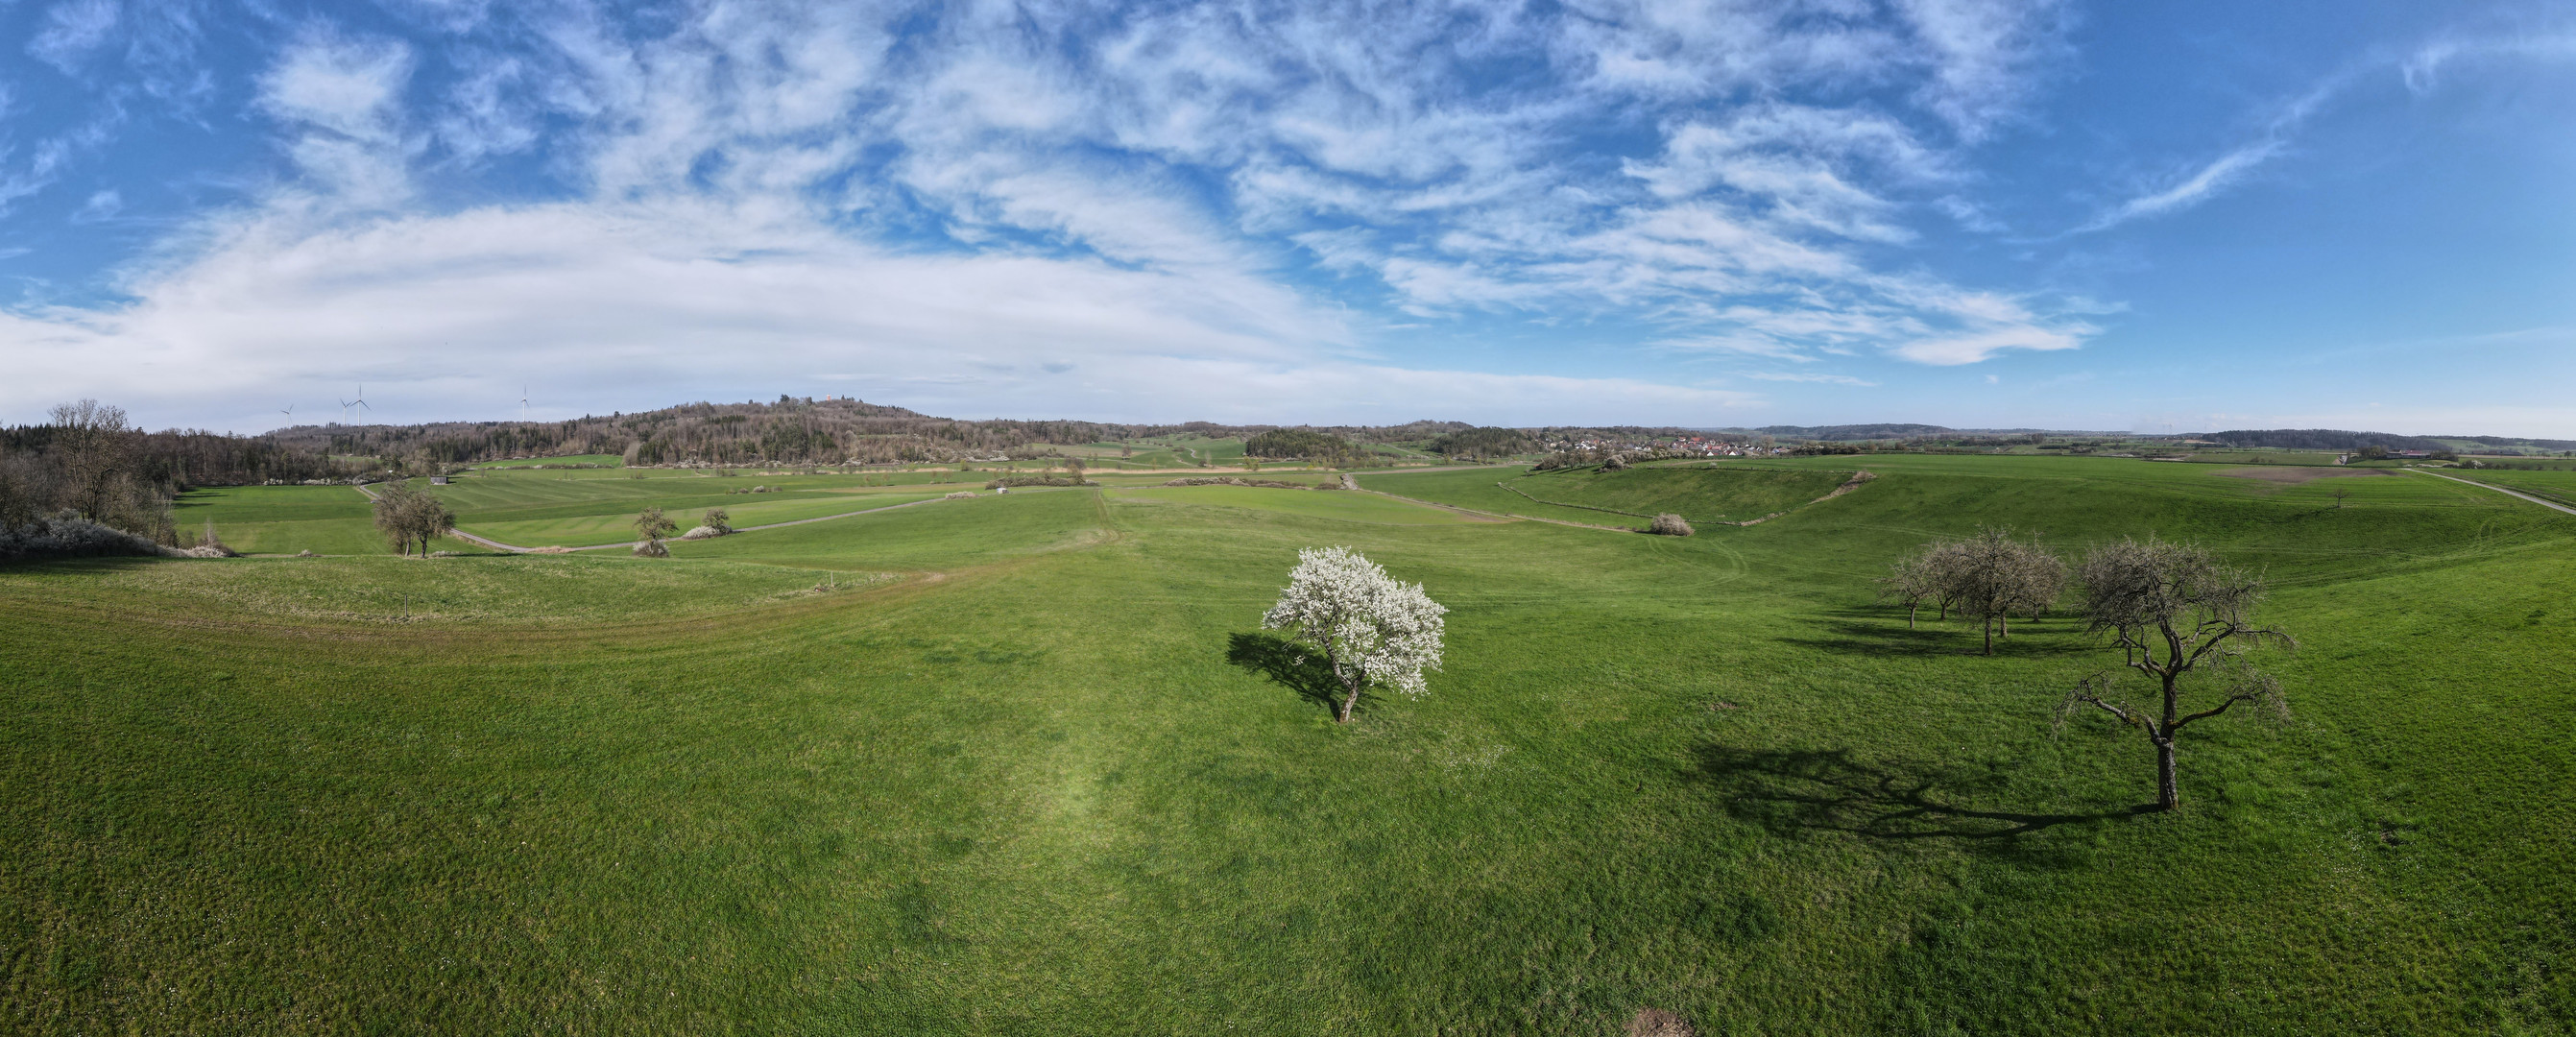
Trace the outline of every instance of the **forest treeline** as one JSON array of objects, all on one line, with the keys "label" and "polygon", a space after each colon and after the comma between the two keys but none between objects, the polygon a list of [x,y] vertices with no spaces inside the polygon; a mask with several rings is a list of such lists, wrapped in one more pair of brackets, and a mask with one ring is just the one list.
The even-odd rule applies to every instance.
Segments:
[{"label": "forest treeline", "polygon": [[[328,454],[405,459],[414,464],[462,464],[513,458],[599,454],[620,455],[630,464],[846,463],[955,462],[1013,453],[1042,454],[1055,445],[1125,441],[1183,434],[1249,439],[1283,426],[1208,423],[1128,424],[1070,420],[952,419],[850,399],[819,400],[783,396],[772,402],[696,403],[650,411],[544,422],[444,422],[413,425],[301,426],[270,434],[277,442]],[[1420,421],[1398,426],[1302,426],[1297,429],[1343,443],[1418,441],[1473,427],[1459,422]],[[1311,449],[1340,449],[1319,441],[1306,444]]]},{"label": "forest treeline", "polygon": [[[45,424],[0,428],[0,541],[23,537],[26,531],[62,522],[89,524],[134,535],[164,546],[194,547],[199,536],[174,527],[170,503],[180,493],[199,486],[347,478],[359,473],[359,465],[266,439],[187,429],[148,433],[134,427],[122,409],[90,399],[53,407]],[[18,554],[0,543],[0,557]]]},{"label": "forest treeline", "polygon": [[[851,399],[820,400],[783,396],[771,402],[695,403],[643,412],[543,422],[444,422],[410,425],[300,426],[271,433],[267,439],[322,454],[384,458],[419,467],[535,457],[606,454],[622,456],[628,464],[872,463],[951,462],[988,458],[998,454],[1044,455],[1055,445],[1115,443],[1180,435],[1245,439],[1259,455],[1359,461],[1370,443],[1429,443],[1433,452],[1462,457],[1500,456],[1531,439],[1528,430],[1482,428],[1467,423],[1423,420],[1399,425],[1133,424],[1070,420],[952,419]],[[1687,431],[1670,427],[1588,430],[1549,429],[1544,434],[1677,435]]]}]

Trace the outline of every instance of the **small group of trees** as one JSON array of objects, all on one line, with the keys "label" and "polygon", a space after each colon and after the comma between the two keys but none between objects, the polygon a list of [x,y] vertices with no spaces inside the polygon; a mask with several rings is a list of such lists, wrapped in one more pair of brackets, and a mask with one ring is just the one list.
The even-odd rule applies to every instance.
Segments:
[{"label": "small group of trees", "polygon": [[1909,629],[1914,627],[1920,608],[1933,605],[1944,621],[1953,611],[1980,622],[1985,654],[1991,654],[1997,637],[2009,638],[2009,618],[2017,613],[2034,619],[2054,606],[2064,590],[2068,573],[2065,562],[2042,545],[2036,535],[2027,541],[2016,540],[2009,529],[1988,527],[1965,539],[1937,540],[1898,560],[1881,580],[1882,595],[1906,607]]},{"label": "small group of trees", "polygon": [[441,501],[426,491],[412,487],[406,482],[397,481],[382,484],[376,489],[373,510],[374,524],[398,553],[408,557],[416,546],[422,556],[429,554],[431,541],[454,530],[454,516]]},{"label": "small group of trees", "polygon": [[[2206,548],[2150,538],[2121,540],[2089,551],[2076,573],[2086,629],[2120,657],[2119,664],[2082,677],[2063,702],[2059,723],[2090,709],[2140,731],[2157,751],[2157,810],[2178,806],[2176,738],[2189,725],[2225,714],[2240,703],[2261,704],[2286,717],[2287,705],[2278,681],[2250,665],[2249,654],[2264,647],[2296,647],[2289,634],[2259,622],[2254,612],[2267,591],[2261,577],[2223,564]],[[1885,595],[1907,607],[1909,629],[1926,604],[1982,621],[1987,655],[1998,636],[2008,636],[2007,616],[2042,614],[2062,596],[2069,576],[2067,563],[2043,548],[2037,537],[2017,541],[2008,530],[1989,528],[1963,539],[1935,541],[1898,560],[1881,582]],[[2124,674],[2146,677],[2152,693],[2141,703],[2123,696]]]},{"label": "small group of trees", "polygon": [[1476,427],[1444,433],[1431,439],[1425,448],[1430,452],[1454,460],[1483,460],[1503,458],[1530,451],[1536,445],[1527,433],[1518,429],[1495,427]]},{"label": "small group of trees", "polygon": [[1245,455],[1248,465],[1256,458],[1281,459],[1297,459],[1338,466],[1347,466],[1365,462],[1369,455],[1358,445],[1343,437],[1301,428],[1284,428],[1265,431],[1245,439]]}]

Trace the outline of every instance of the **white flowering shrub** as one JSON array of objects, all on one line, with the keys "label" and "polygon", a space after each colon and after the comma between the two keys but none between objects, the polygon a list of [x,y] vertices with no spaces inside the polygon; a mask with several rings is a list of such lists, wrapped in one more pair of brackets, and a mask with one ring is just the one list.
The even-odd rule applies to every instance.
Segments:
[{"label": "white flowering shrub", "polygon": [[1348,722],[1360,693],[1375,686],[1418,698],[1425,690],[1423,672],[1440,668],[1445,608],[1428,597],[1420,585],[1397,582],[1358,552],[1345,547],[1302,549],[1289,586],[1263,620],[1264,628],[1285,630],[1323,656],[1347,693],[1336,709],[1337,722]]}]

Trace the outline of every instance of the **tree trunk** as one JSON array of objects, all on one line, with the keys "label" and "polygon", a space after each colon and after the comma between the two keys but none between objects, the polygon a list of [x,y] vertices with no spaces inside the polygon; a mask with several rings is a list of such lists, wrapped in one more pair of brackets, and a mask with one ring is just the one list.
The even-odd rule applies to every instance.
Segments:
[{"label": "tree trunk", "polygon": [[1347,695],[1338,705],[1336,711],[1336,723],[1347,723],[1351,720],[1352,712],[1359,694],[1359,689],[1354,687],[1349,690]]},{"label": "tree trunk", "polygon": [[2000,636],[2008,641],[2009,635],[2009,618],[2008,613],[2002,613],[1997,616],[2000,629]]},{"label": "tree trunk", "polygon": [[[2159,781],[2157,810],[2164,811],[2173,810],[2179,803],[2177,768],[2174,745],[2178,730],[2179,702],[2177,688],[2180,669],[2167,669],[2159,674],[2162,683],[2163,707],[2161,725],[2150,729],[2158,749]],[[2179,658],[2178,650],[2172,658]],[[2169,634],[2169,644],[2174,644]]]},{"label": "tree trunk", "polygon": [[2157,741],[2159,776],[2157,810],[2169,811],[2177,807],[2179,801],[2176,757],[2173,741],[2169,738]]},{"label": "tree trunk", "polygon": [[1984,636],[1984,655],[1992,655],[1994,636],[1994,624],[1991,618],[1982,621],[1981,625]]},{"label": "tree trunk", "polygon": [[1909,630],[1916,629],[1916,617],[1919,610],[1919,603],[1909,604],[1908,625]]}]

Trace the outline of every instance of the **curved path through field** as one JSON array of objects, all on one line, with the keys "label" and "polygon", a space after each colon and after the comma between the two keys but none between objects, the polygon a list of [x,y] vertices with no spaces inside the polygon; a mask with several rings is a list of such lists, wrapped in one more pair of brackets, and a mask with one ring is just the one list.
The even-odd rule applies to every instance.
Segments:
[{"label": "curved path through field", "polygon": [[2505,494],[2561,512],[2576,515],[2576,507],[2571,507],[2496,485],[2454,477],[2420,469],[2408,468],[2408,471],[2482,488]]}]

